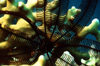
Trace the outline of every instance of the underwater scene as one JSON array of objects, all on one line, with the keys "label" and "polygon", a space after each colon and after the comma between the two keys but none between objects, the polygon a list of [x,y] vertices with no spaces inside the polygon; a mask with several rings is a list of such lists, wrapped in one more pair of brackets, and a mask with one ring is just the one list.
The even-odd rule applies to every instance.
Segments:
[{"label": "underwater scene", "polygon": [[100,7],[99,9],[100,4],[100,0],[0,0],[0,66],[100,66],[100,20]]}]

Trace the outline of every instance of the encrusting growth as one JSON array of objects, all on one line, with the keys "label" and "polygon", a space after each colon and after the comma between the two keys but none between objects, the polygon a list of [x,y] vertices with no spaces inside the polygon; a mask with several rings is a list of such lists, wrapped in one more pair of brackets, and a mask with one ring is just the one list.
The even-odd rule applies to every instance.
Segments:
[{"label": "encrusting growth", "polygon": [[[1,27],[0,32],[0,51],[5,50],[6,50],[16,47],[14,46],[21,47],[29,46],[29,47],[31,46],[27,44],[28,42],[28,40],[15,36],[18,34],[23,37],[28,38],[35,37],[37,34],[37,29],[41,34],[41,31],[43,36],[45,34],[44,27],[46,21],[47,27],[46,25],[47,31],[47,36],[44,37],[49,38],[50,38],[50,34],[51,36],[52,32],[50,32],[50,26],[51,26],[55,25],[55,21],[57,18],[57,16],[58,14],[51,12],[54,10],[58,7],[59,7],[59,0],[54,0],[48,3],[46,3],[45,7],[45,11],[41,10],[42,11],[34,11],[33,13],[33,8],[43,8],[44,6],[44,2],[45,4],[44,0],[27,0],[27,3],[25,4],[20,0],[17,4],[15,0],[0,0],[0,13],[5,15],[1,16],[3,17],[0,17],[0,29]],[[86,35],[91,34],[95,36],[98,42],[100,42],[100,32],[98,28],[100,25],[99,21],[97,18],[93,19],[91,24],[88,26],[83,26],[83,27],[75,25],[77,26],[75,27],[82,28],[81,30],[79,29],[73,31],[76,31],[76,36],[75,36],[76,38],[74,39],[84,38]],[[66,14],[62,16],[61,14],[58,19],[59,21],[58,26],[61,25],[65,25],[63,26],[62,27],[62,28],[67,29],[69,25],[69,27],[71,27],[75,24],[73,23],[74,19],[78,16],[81,11],[81,9],[78,9],[74,6],[72,6],[67,12]],[[32,65],[35,66],[38,64],[40,64],[37,66],[44,66],[46,62],[46,60],[44,56],[42,55],[40,55],[38,61],[34,64]],[[35,26],[31,26],[37,22],[37,21],[41,21],[42,23],[42,25],[37,27],[38,28],[32,28]],[[53,36],[52,40],[54,41],[58,38],[56,37],[54,37],[55,35]],[[17,20],[16,24],[13,23],[14,21],[15,18]],[[74,51],[69,49],[70,52],[77,54],[78,53],[72,52]],[[10,32],[14,33],[16,35],[11,34]],[[59,29],[60,31],[64,29]],[[62,39],[62,41],[64,40],[66,39]],[[58,36],[60,36],[61,35],[56,35]],[[73,43],[72,41],[70,44]],[[81,55],[83,54],[78,54]],[[44,19],[45,17],[45,21]],[[28,19],[30,20],[27,20]],[[31,22],[28,22],[29,21]]]}]

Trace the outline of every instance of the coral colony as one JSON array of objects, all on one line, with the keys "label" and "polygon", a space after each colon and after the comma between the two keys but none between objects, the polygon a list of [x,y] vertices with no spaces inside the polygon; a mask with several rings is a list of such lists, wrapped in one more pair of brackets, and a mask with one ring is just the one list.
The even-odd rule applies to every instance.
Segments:
[{"label": "coral colony", "polygon": [[[88,35],[89,34],[91,34],[95,36],[97,41],[100,42],[100,32],[98,28],[100,25],[99,20],[96,18],[93,19],[90,25],[82,27],[83,26],[77,25],[76,25],[74,29],[70,29],[74,24],[73,22],[76,17],[80,14],[81,10],[82,9],[79,9],[74,6],[73,6],[69,9],[65,15],[59,15],[59,18],[57,13],[53,13],[52,11],[59,7],[60,0],[53,0],[47,3],[45,0],[27,0],[27,2],[25,3],[21,0],[20,1],[14,0],[0,0],[0,15],[1,13],[0,22],[0,60],[0,64],[1,66],[6,65],[12,65],[29,66],[27,65],[36,66],[47,66],[46,64],[50,65],[52,63],[53,65],[60,66],[59,64],[59,63],[63,64],[61,66],[66,66],[67,63],[64,65],[64,62],[60,62],[62,61],[57,57],[61,58],[66,61],[70,61],[69,63],[73,65],[78,65],[77,61],[74,61],[75,58],[78,59],[80,59],[81,64],[86,65],[94,66],[98,63],[100,62],[98,54],[98,53],[92,50],[90,50],[86,53],[78,52],[76,48],[76,47],[71,48],[67,47],[59,54],[59,47],[62,48],[65,46],[68,46],[65,44],[76,46],[80,43],[80,41],[84,39],[84,37]],[[63,33],[63,28],[69,30],[71,30],[76,33],[75,34],[74,38],[69,40],[64,40],[67,39],[62,37],[59,41],[55,43],[56,39],[61,36],[59,33],[55,33],[55,32],[51,30],[51,26],[55,26],[55,24],[57,24],[55,28],[54,28],[56,31],[56,28],[60,31],[57,31]],[[39,11],[33,10],[35,8],[40,8],[40,10]],[[37,27],[36,23],[39,22],[42,24],[38,26]],[[65,35],[70,37],[70,33],[69,33]],[[61,26],[62,24],[62,28],[57,28],[57,27]],[[67,59],[71,56],[71,60]],[[56,53],[58,53],[59,56],[56,56]],[[48,54],[50,56],[47,58]],[[85,61],[85,58],[89,58],[87,59]],[[54,32],[53,36],[52,33],[52,32]],[[95,47],[91,47],[89,48],[93,48]],[[66,59],[63,57],[67,57]],[[59,21],[59,23],[56,22]],[[37,58],[35,56],[36,54]],[[51,60],[51,61],[48,60],[52,59]],[[38,43],[41,42],[43,43]],[[78,57],[74,57],[75,56],[76,56]],[[35,59],[36,61],[33,60]],[[16,20],[16,24],[15,22]],[[64,46],[63,44],[64,42]],[[92,56],[91,54],[92,52]],[[98,57],[96,57],[97,55]]]}]

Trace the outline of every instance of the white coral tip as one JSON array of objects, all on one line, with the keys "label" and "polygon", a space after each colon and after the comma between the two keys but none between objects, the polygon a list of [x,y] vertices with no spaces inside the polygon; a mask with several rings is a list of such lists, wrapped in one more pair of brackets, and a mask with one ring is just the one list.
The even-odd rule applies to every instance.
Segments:
[{"label": "white coral tip", "polygon": [[24,4],[24,3],[20,1],[18,4],[18,7],[22,7]]},{"label": "white coral tip", "polygon": [[72,6],[72,9],[75,9],[75,6]]},{"label": "white coral tip", "polygon": [[87,62],[83,59],[81,59],[81,63],[85,64]]}]

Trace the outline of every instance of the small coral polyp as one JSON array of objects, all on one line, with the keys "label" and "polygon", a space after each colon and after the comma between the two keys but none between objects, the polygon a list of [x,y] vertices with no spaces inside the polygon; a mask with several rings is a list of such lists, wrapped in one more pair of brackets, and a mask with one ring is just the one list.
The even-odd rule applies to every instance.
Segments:
[{"label": "small coral polyp", "polygon": [[[17,50],[16,52],[12,51],[16,46],[16,48],[23,47],[31,47],[32,49],[32,46],[28,45],[29,41],[25,39],[24,38],[28,38],[35,39],[32,37],[36,37],[37,35],[37,30],[38,32],[38,33],[47,38],[50,38],[50,34],[51,36],[52,32],[50,32],[50,26],[56,25],[55,24],[55,22],[57,18],[57,14],[52,12],[54,10],[58,7],[59,7],[59,0],[52,0],[52,1],[45,4],[45,1],[43,0],[27,0],[27,2],[25,5],[23,1],[22,3],[21,0],[20,1],[16,3],[16,0],[0,0],[0,14],[4,14],[0,19],[0,50],[3,54],[3,55],[0,52],[0,56],[1,55],[3,56],[8,55],[17,54]],[[76,32],[75,40],[81,39],[85,37],[86,35],[91,34],[95,36],[98,42],[100,42],[100,32],[98,28],[100,25],[99,20],[96,18],[94,18],[89,26],[85,26],[83,27],[75,25],[77,26],[75,27],[82,28],[81,30],[79,29],[78,29],[74,32]],[[61,23],[57,25],[59,28],[59,25],[64,25],[63,27],[65,30],[67,26],[72,27],[74,23],[73,22],[76,17],[80,14],[81,10],[82,9],[79,9],[74,6],[72,6],[67,12],[64,16],[60,15],[58,19],[60,22]],[[47,60],[43,54],[39,56],[39,58],[36,63],[32,64],[34,66],[45,66]],[[45,10],[46,11],[40,10],[42,11],[33,11],[33,8],[42,8],[42,10],[44,6]],[[42,25],[37,27],[34,24],[39,21],[42,22]],[[0,62],[1,63],[5,64],[3,65],[9,64],[9,65],[14,63],[8,60],[6,64],[6,62]],[[52,37],[51,42],[52,40],[52,42],[56,40],[57,38],[58,37],[54,37],[55,35]],[[14,62],[16,65],[17,63],[24,66],[25,62],[21,64],[20,60],[19,62]],[[12,23],[14,22],[14,19],[18,19],[17,20],[16,24]],[[47,34],[45,34],[45,29],[43,29],[46,28]],[[69,48],[69,52],[73,51],[75,49],[70,50]],[[62,39],[58,41],[62,41],[66,39]],[[55,34],[58,36],[60,36],[59,34]],[[60,31],[64,29],[59,29]],[[6,52],[8,53],[4,53],[2,51]],[[80,58],[81,56],[83,54],[80,54]],[[20,38],[20,36],[23,37],[23,38]],[[20,52],[18,51],[19,54],[21,51],[20,49]],[[46,23],[46,27],[45,27],[45,23]],[[19,36],[19,37],[17,36],[18,34]],[[59,44],[59,43],[60,42],[56,43]],[[79,55],[78,53],[77,57]],[[23,62],[25,60],[24,58]],[[72,41],[71,43],[73,43]],[[74,51],[73,53],[75,53]]]}]

